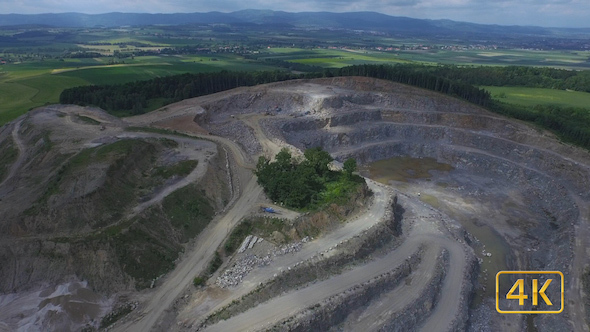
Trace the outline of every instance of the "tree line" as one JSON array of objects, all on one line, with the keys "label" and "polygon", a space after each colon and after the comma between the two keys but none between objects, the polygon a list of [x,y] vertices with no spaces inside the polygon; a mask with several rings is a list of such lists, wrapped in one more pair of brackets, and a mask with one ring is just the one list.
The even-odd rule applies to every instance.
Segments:
[{"label": "tree line", "polygon": [[[294,79],[342,76],[365,76],[389,80],[419,87],[458,97],[483,106],[489,105],[490,97],[488,92],[465,83],[428,73],[411,66],[371,65],[358,65],[339,69],[310,72],[303,74],[296,74],[285,71],[266,71],[248,72],[224,71],[212,73],[185,74],[156,78],[149,80],[132,82],[124,84],[83,86],[66,89],[60,94],[60,103],[64,104],[91,105],[99,107],[109,112],[119,115],[137,115],[164,105],[186,99],[223,91],[243,86],[250,86]],[[311,69],[307,66],[305,70]]]},{"label": "tree line", "polygon": [[532,107],[510,104],[495,101],[490,105],[489,109],[494,112],[524,121],[531,122],[541,127],[552,131],[565,141],[572,143],[590,150],[590,109],[567,107],[562,107],[554,105],[539,105]]},{"label": "tree line", "polygon": [[442,66],[414,66],[414,70],[426,72],[439,77],[444,77],[455,81],[459,81],[469,84],[479,86],[514,86],[557,89],[563,90],[567,89],[579,91],[590,92],[590,71],[576,71],[561,69],[542,67],[508,66],[502,67],[480,66],[476,66],[461,67],[453,65],[446,65]]},{"label": "tree line", "polygon": [[334,75],[341,76],[364,76],[387,80],[410,85],[442,93],[460,98],[481,106],[486,106],[490,103],[491,99],[489,92],[457,79],[451,79],[422,69],[426,66],[406,65],[356,65],[342,68],[333,72]]},{"label": "tree line", "polygon": [[486,108],[491,111],[534,123],[542,127],[553,131],[565,140],[590,149],[590,110],[553,106],[541,106],[529,107],[505,104],[491,99],[490,93],[474,85],[512,85],[551,88],[569,87],[573,90],[590,91],[590,71],[578,72],[547,68],[511,67],[462,67],[452,66],[396,65],[382,65],[366,64],[299,74],[282,71],[241,72],[225,71],[214,73],[184,74],[116,85],[86,86],[77,87],[64,90],[60,97],[60,103],[97,106],[116,115],[136,115],[181,100],[219,92],[242,86],[248,86],[294,79],[345,76],[362,76],[388,80],[427,89],[463,99]]},{"label": "tree line", "polygon": [[299,78],[304,76],[281,71],[238,72],[228,71],[212,73],[185,74],[156,78],[149,80],[132,82],[124,84],[92,86],[83,86],[66,89],[60,94],[60,103],[64,104],[91,105],[99,107],[109,112],[121,115],[134,115],[144,113],[148,110],[185,99],[219,92],[243,86],[250,86]]}]

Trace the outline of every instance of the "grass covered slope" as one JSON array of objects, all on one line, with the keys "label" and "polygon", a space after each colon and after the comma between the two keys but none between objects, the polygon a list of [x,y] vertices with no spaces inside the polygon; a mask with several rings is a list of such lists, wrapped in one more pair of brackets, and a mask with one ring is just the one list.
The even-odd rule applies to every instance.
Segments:
[{"label": "grass covered slope", "polygon": [[[0,292],[8,292],[28,287],[39,282],[60,282],[65,276],[74,275],[85,280],[96,290],[107,293],[150,287],[152,281],[172,269],[179,254],[187,243],[200,233],[229,199],[225,161],[216,155],[214,145],[195,142],[209,156],[203,159],[197,154],[185,154],[187,150],[175,140],[163,138],[134,138],[110,140],[100,146],[74,149],[71,140],[81,147],[80,138],[71,137],[64,139],[63,133],[53,132],[54,120],[68,124],[67,118],[92,132],[98,121],[78,115],[52,115],[46,112],[35,112],[31,117],[24,120],[19,135],[26,148],[26,162],[12,180],[22,193],[17,199],[7,198],[1,210],[0,230],[10,245],[0,243]],[[0,143],[0,169],[8,169],[17,155],[12,138],[8,135]],[[154,199],[169,186],[174,186],[202,166],[201,161],[206,164],[201,180],[179,188],[160,200]],[[147,202],[154,202],[144,210],[137,212],[135,208]],[[70,135],[85,135],[81,130]]]},{"label": "grass covered slope", "polygon": [[[64,231],[76,232],[86,229],[97,229],[119,221],[140,198],[140,188],[152,188],[162,183],[164,178],[149,175],[152,171],[153,163],[159,152],[166,148],[159,142],[151,142],[140,140],[121,140],[114,143],[95,148],[85,149],[80,152],[61,165],[57,171],[49,178],[41,195],[25,213],[26,219],[37,225],[45,224],[39,219],[45,219],[48,215],[53,220],[52,227],[46,229],[47,232]],[[88,183],[81,189],[79,183]]]},{"label": "grass covered slope", "polygon": [[120,265],[125,273],[135,281],[135,286],[139,289],[149,287],[152,281],[174,268],[174,262],[183,249],[182,245],[197,235],[208,225],[215,213],[214,205],[197,185],[190,185],[176,191],[164,199],[162,203],[151,208],[137,217],[121,225],[112,227],[102,234],[87,238],[94,242],[114,248]]},{"label": "grass covered slope", "polygon": [[[93,85],[109,85],[126,83],[188,73],[207,73],[228,70],[254,71],[261,70],[277,70],[276,66],[257,63],[232,54],[221,54],[217,55],[184,55],[175,57],[153,56],[138,56],[133,58],[117,59],[110,57],[87,58],[81,59],[47,59],[0,66],[0,125],[13,120],[33,108],[45,105],[58,103],[60,94],[63,90],[75,87]],[[114,65],[108,65],[109,61],[122,62]]]},{"label": "grass covered slope", "polygon": [[570,90],[562,90],[543,88],[519,87],[510,87],[482,86],[485,90],[489,91],[493,99],[506,103],[524,106],[549,105],[553,105],[565,107],[590,108],[590,93]]},{"label": "grass covered slope", "polygon": [[6,139],[0,143],[0,184],[8,174],[10,170],[11,165],[16,161],[18,154],[18,150],[14,146],[12,139]]}]

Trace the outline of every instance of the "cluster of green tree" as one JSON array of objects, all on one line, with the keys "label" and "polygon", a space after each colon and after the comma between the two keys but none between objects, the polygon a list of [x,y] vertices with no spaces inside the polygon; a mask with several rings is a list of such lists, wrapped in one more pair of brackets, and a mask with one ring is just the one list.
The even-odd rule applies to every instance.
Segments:
[{"label": "cluster of green tree", "polygon": [[216,73],[185,74],[158,78],[145,81],[138,81],[125,84],[93,86],[84,86],[66,89],[60,94],[60,103],[65,104],[90,105],[97,106],[107,111],[121,113],[128,115],[144,113],[150,102],[157,100],[163,105],[189,98],[210,94],[243,86],[250,86],[299,78],[304,76],[281,71],[239,72],[223,71]]},{"label": "cluster of green tree", "polygon": [[562,139],[590,150],[590,111],[586,109],[565,107],[561,107],[553,105],[539,105],[531,107],[503,103],[494,101],[490,106],[489,109],[495,112],[518,119],[534,123],[544,128],[552,131]]},{"label": "cluster of green tree", "polygon": [[518,66],[493,67],[489,66],[469,67],[459,67],[451,65],[443,66],[413,66],[415,70],[429,73],[437,76],[478,86],[516,86],[559,89],[567,89],[581,91],[590,92],[590,71],[575,71],[562,69]]},{"label": "cluster of green tree", "polygon": [[63,55],[62,58],[99,58],[103,56],[101,53],[95,52],[73,52],[75,53],[71,53]]},{"label": "cluster of green tree", "polygon": [[131,52],[127,52],[135,56],[160,56],[162,53],[156,50],[147,50],[139,49],[135,49]]},{"label": "cluster of green tree", "polygon": [[185,74],[129,83],[121,85],[101,86],[84,86],[64,90],[60,97],[60,103],[98,106],[110,112],[126,115],[140,114],[156,107],[185,99],[218,92],[242,86],[249,86],[292,79],[343,76],[363,76],[383,79],[419,87],[457,97],[487,108],[495,112],[532,122],[553,131],[566,140],[590,149],[587,139],[587,132],[590,127],[590,119],[586,116],[588,110],[541,106],[531,107],[508,105],[493,101],[488,92],[473,85],[518,85],[544,87],[567,87],[573,90],[590,91],[590,71],[578,72],[547,68],[507,67],[473,67],[406,65],[372,65],[368,64],[314,72],[303,74],[294,74],[282,71],[236,72],[224,71],[216,73]]},{"label": "cluster of green tree", "polygon": [[278,59],[267,58],[260,62],[267,64],[270,64],[276,66],[288,69],[293,71],[306,72],[321,72],[324,70],[322,67],[299,63],[295,62],[291,62]]},{"label": "cluster of green tree", "polygon": [[578,72],[547,68],[511,67],[474,67],[462,68],[454,66],[440,66],[436,67],[419,65],[398,65],[394,66],[374,65],[362,65],[342,68],[332,74],[342,76],[367,76],[399,82],[459,97],[471,102],[485,107],[495,112],[522,120],[532,122],[555,133],[564,140],[586,148],[590,150],[590,113],[588,109],[570,108],[555,106],[539,106],[530,107],[507,104],[491,100],[489,92],[476,88],[473,84],[484,85],[519,85],[523,86],[554,87],[550,84],[560,84],[569,86],[573,90],[590,91],[590,71]]},{"label": "cluster of green tree", "polygon": [[388,80],[422,88],[461,98],[473,103],[483,106],[487,106],[491,100],[489,92],[478,88],[470,84],[462,82],[461,80],[453,79],[427,71],[425,66],[407,65],[375,65],[368,64],[364,65],[357,65],[341,68],[331,72],[335,76],[364,76]]},{"label": "cluster of green tree", "polygon": [[[185,74],[159,78],[146,81],[140,81],[119,85],[87,86],[65,89],[60,96],[60,104],[95,105],[108,111],[126,115],[141,114],[148,110],[149,105],[153,106],[152,101],[157,100],[159,106],[189,98],[210,94],[242,86],[249,86],[292,79],[337,76],[366,76],[394,81],[424,88],[458,97],[483,106],[487,106],[490,100],[489,93],[468,84],[435,75],[422,70],[422,66],[398,65],[394,66],[382,65],[357,65],[334,70],[318,71],[302,75],[279,71],[241,72],[224,71],[216,73]],[[301,71],[312,69],[302,64]]]},{"label": "cluster of green tree", "polygon": [[186,46],[170,47],[160,49],[160,53],[163,54],[168,54],[172,55],[181,54],[191,54],[206,53],[210,53],[211,49],[208,47],[204,45],[184,45]]},{"label": "cluster of green tree", "polygon": [[275,157],[275,161],[271,162],[263,156],[259,158],[255,172],[258,178],[258,183],[263,187],[265,192],[270,199],[292,208],[301,209],[308,209],[339,201],[343,199],[363,181],[361,177],[352,174],[356,169],[356,160],[348,159],[344,164],[344,168],[342,172],[329,170],[328,164],[334,160],[328,153],[320,148],[311,148],[304,152],[305,159],[301,160],[292,157],[291,153],[286,149],[282,149]]},{"label": "cluster of green tree", "polygon": [[134,56],[134,54],[129,52],[123,52],[119,50],[114,50],[113,52],[113,56],[111,57],[122,59],[129,58],[133,58]]}]

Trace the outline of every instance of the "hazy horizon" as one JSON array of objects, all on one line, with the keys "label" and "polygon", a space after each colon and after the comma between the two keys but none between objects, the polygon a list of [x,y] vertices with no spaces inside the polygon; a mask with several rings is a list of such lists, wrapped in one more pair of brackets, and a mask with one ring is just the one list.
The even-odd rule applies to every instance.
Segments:
[{"label": "hazy horizon", "polygon": [[403,16],[422,19],[447,19],[457,21],[487,24],[552,27],[590,28],[588,20],[590,16],[590,1],[586,0],[500,0],[496,1],[474,0],[333,0],[326,1],[302,0],[297,2],[281,0],[277,1],[257,0],[246,3],[234,0],[206,1],[176,0],[147,0],[143,1],[133,0],[80,0],[3,0],[4,4],[0,9],[0,14],[27,14],[66,13],[103,14],[112,12],[161,14],[184,13],[231,12],[248,9],[270,10],[292,12],[350,12],[369,11],[394,16]]}]

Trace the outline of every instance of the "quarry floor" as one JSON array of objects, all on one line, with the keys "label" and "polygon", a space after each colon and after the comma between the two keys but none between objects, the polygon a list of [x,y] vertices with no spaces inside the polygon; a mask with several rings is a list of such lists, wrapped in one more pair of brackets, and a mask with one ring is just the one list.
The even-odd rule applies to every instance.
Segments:
[{"label": "quarry floor", "polygon": [[[62,108],[63,112],[91,117],[106,125],[106,130],[93,132],[94,137],[168,137],[186,145],[187,153],[203,154],[192,151],[194,139],[212,142],[227,153],[233,191],[229,204],[187,248],[173,271],[162,277],[155,288],[124,295],[139,305],[110,329],[117,331],[167,331],[171,330],[246,331],[280,328],[280,323],[311,307],[373,280],[399,266],[410,256],[422,250],[422,258],[407,281],[351,314],[335,329],[352,330],[379,330],[398,312],[428,305],[420,303],[422,294],[435,273],[436,257],[443,252],[448,253],[448,265],[435,303],[431,303],[415,330],[442,331],[457,329],[520,331],[527,328],[541,331],[561,327],[576,331],[589,331],[584,304],[586,297],[581,280],[588,263],[590,232],[589,194],[585,185],[590,182],[590,156],[587,152],[558,142],[552,135],[518,122],[502,118],[491,113],[425,92],[376,80],[349,78],[283,83],[238,89],[180,102],[144,115],[119,120],[90,109],[69,106]],[[254,268],[237,287],[219,288],[211,278],[204,289],[195,289],[191,280],[203,271],[217,249],[240,220],[255,213],[260,203],[268,203],[252,172],[259,155],[271,157],[284,147],[299,155],[308,144],[321,145],[340,161],[353,155],[364,167],[361,171],[374,195],[371,204],[331,232],[301,245],[301,250],[274,258],[270,264]],[[264,303],[216,324],[200,326],[205,318],[253,291],[260,285],[306,261],[325,259],[342,252],[346,242],[357,238],[390,216],[390,203],[395,195],[404,209],[402,242],[396,248],[330,277],[277,296]],[[544,258],[546,266],[566,269],[566,313],[560,317],[540,317],[530,321],[521,315],[500,315],[495,312],[493,280],[498,270],[534,268]],[[429,157],[451,167],[446,170],[427,168],[427,177],[414,177],[421,170],[408,168],[409,173],[398,177],[380,174],[374,161],[409,155],[424,164]],[[202,179],[205,170],[197,168],[182,181],[161,191],[159,195],[135,207],[138,212],[158,202],[175,189]],[[518,146],[519,151],[493,151],[483,142],[479,148],[458,145],[460,134],[473,140],[498,139],[497,145],[506,144]],[[566,240],[541,243],[530,235],[558,239],[539,219],[553,215]],[[171,129],[190,136],[125,132],[125,126]],[[23,162],[21,153],[0,189],[7,190],[11,178]],[[11,132],[17,148],[22,151],[18,121]],[[553,188],[564,190],[553,195],[566,197],[565,202],[550,198]],[[283,209],[285,216],[296,218],[298,213]],[[444,136],[431,137],[433,130],[443,130]],[[537,189],[538,202],[526,195]],[[496,165],[510,165],[499,172],[492,172]],[[547,188],[541,179],[555,179]],[[543,155],[529,164],[526,157]],[[392,129],[381,129],[381,123],[392,124]],[[67,125],[75,131],[78,125],[70,121]],[[531,187],[521,186],[528,176]],[[478,160],[491,161],[482,168]],[[551,211],[547,206],[560,204]],[[113,304],[103,300],[103,307]],[[408,134],[400,140],[398,133]],[[478,120],[488,124],[472,124]],[[472,261],[478,262],[474,271]]]}]

